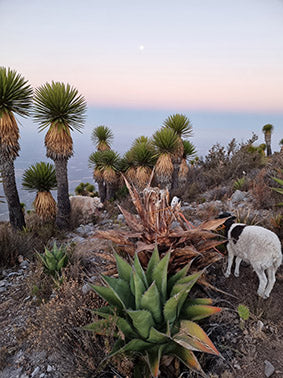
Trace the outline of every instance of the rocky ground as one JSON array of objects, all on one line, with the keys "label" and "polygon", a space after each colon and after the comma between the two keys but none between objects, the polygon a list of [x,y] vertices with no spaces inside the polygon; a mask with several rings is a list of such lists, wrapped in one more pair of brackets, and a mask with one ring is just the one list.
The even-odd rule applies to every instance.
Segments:
[{"label": "rocky ground", "polygon": [[[203,355],[199,358],[202,365],[211,378],[223,377],[221,378],[237,377],[242,378],[283,377],[283,305],[282,296],[283,266],[278,270],[276,283],[269,300],[263,300],[256,296],[257,284],[257,277],[249,266],[242,265],[240,278],[231,277],[227,279],[223,275],[225,260],[225,259],[210,267],[209,281],[222,292],[209,289],[206,293],[215,299],[217,305],[225,309],[218,315],[210,318],[202,325],[221,352],[223,359]],[[72,370],[66,371],[62,357],[48,348],[38,347],[28,336],[27,328],[42,304],[31,288],[31,281],[37,266],[33,259],[20,259],[18,266],[0,271],[0,378],[94,377],[98,376],[95,372],[84,376],[76,372],[75,362]],[[89,283],[97,280],[101,272],[115,269],[110,242],[94,239],[93,234],[97,229],[126,228],[122,214],[111,218],[105,211],[100,218],[99,224],[90,224],[82,225],[66,236],[64,242],[72,243],[75,256],[79,256],[81,266],[83,266],[84,274],[80,280],[79,287],[83,296],[89,294]],[[207,200],[201,204],[193,203],[184,205],[182,210],[191,221],[196,224],[209,213],[213,216],[222,211],[238,211],[258,219],[269,218],[272,214],[267,210],[253,210],[252,199],[249,193],[237,191],[226,202],[210,200],[207,192]],[[246,322],[241,322],[236,308],[241,302],[250,308],[250,317]],[[102,377],[122,377],[127,375],[109,368]],[[193,376],[186,372],[183,377]]]}]

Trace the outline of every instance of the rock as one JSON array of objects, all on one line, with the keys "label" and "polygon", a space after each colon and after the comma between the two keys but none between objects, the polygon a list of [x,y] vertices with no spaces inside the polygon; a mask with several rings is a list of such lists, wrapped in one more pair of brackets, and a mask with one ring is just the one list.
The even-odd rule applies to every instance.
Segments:
[{"label": "rock", "polygon": [[275,369],[273,365],[267,360],[264,361],[265,366],[264,371],[266,377],[269,377],[274,373]]},{"label": "rock", "polygon": [[5,287],[0,287],[0,293],[2,293],[8,290],[7,289],[6,287]]},{"label": "rock", "polygon": [[40,371],[40,367],[36,367],[32,373],[31,376],[32,378],[36,376]]},{"label": "rock", "polygon": [[19,255],[18,258],[18,262],[21,263],[25,260],[24,259],[22,255]]},{"label": "rock", "polygon": [[9,286],[8,285],[8,281],[6,280],[1,280],[0,283],[0,288],[3,287]]},{"label": "rock", "polygon": [[45,373],[41,373],[39,377],[40,378],[44,378],[45,377]]},{"label": "rock", "polygon": [[84,225],[80,225],[76,230],[76,234],[77,233],[81,235],[91,235],[89,234],[93,233],[94,229],[94,225],[92,224],[88,224]]},{"label": "rock", "polygon": [[264,326],[263,322],[259,320],[258,319],[257,325],[257,329],[260,333],[261,332]]},{"label": "rock", "polygon": [[119,222],[123,222],[125,219],[123,214],[119,214],[117,217],[117,221]]},{"label": "rock", "polygon": [[49,372],[49,373],[53,371],[53,367],[50,365],[48,365],[47,368],[47,372]]},{"label": "rock", "polygon": [[29,264],[27,260],[23,260],[20,264],[20,266],[22,269],[26,269],[27,268]]},{"label": "rock", "polygon": [[234,203],[240,202],[245,200],[246,198],[247,200],[247,193],[245,192],[239,191],[241,190],[236,190],[231,197],[231,201]]},{"label": "rock", "polygon": [[89,285],[88,284],[84,284],[82,287],[82,291],[84,295],[88,293],[91,289]]},{"label": "rock", "polygon": [[76,236],[72,238],[72,242],[80,244],[78,243],[82,243],[86,241],[86,239],[82,237],[77,235],[78,236]]}]

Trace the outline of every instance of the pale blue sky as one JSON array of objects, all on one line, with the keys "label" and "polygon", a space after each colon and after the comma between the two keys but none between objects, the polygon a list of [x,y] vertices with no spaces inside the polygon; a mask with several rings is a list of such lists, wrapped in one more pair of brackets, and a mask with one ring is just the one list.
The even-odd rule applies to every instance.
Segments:
[{"label": "pale blue sky", "polygon": [[268,112],[283,113],[283,0],[277,0],[161,0],[150,1],[118,0],[0,0],[1,65],[12,67],[19,71],[35,86],[51,80],[67,81],[76,86],[86,97],[90,105],[98,106],[164,109],[168,108],[202,110]]}]

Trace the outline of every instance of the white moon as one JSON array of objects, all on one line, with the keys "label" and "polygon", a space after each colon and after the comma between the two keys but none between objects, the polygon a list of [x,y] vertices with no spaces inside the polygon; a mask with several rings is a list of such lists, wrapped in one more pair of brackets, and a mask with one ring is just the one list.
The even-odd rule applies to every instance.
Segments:
[{"label": "white moon", "polygon": [[140,45],[139,48],[140,51],[143,51],[144,49],[144,45]]}]

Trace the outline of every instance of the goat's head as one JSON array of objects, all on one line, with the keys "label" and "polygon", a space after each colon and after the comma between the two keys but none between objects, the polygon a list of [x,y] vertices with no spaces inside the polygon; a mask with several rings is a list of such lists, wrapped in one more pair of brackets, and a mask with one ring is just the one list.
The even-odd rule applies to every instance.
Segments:
[{"label": "goat's head", "polygon": [[226,212],[222,212],[224,213],[218,214],[220,215],[216,218],[219,219],[227,218],[223,225],[225,229],[225,233],[226,237],[230,228],[235,222],[236,217],[231,214],[232,213]]}]

